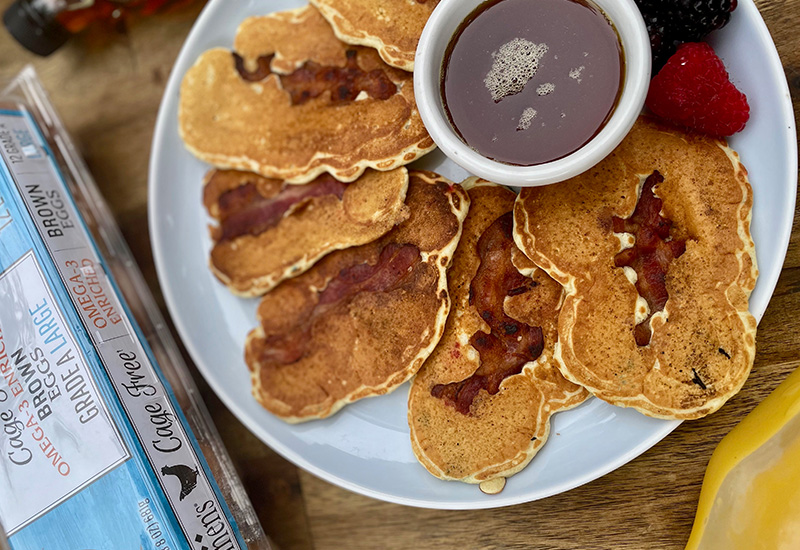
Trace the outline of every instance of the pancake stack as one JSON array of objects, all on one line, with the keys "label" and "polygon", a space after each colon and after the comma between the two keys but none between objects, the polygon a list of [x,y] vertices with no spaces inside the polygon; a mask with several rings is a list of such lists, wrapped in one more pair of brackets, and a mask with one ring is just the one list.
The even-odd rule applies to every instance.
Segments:
[{"label": "pancake stack", "polygon": [[331,253],[304,274],[283,283],[263,298],[258,310],[259,326],[247,338],[245,358],[251,370],[254,395],[264,407],[290,423],[329,416],[346,404],[361,398],[389,393],[415,374],[440,339],[450,308],[446,272],[462,232],[462,222],[469,206],[469,198],[462,188],[430,172],[412,171],[406,204],[411,216],[383,237],[369,244]]},{"label": "pancake stack", "polygon": [[404,167],[385,172],[369,170],[352,184],[344,184],[326,173],[305,185],[288,185],[280,180],[270,179],[248,172],[214,169],[207,174],[204,192],[204,203],[210,215],[218,222],[210,231],[214,244],[210,256],[210,266],[215,275],[234,293],[243,296],[257,296],[269,291],[282,281],[305,272],[319,259],[333,251],[367,243],[379,238],[409,216],[405,201],[409,175]]},{"label": "pancake stack", "polygon": [[328,21],[339,39],[346,43],[374,47],[387,64],[408,71],[413,71],[415,54],[420,35],[429,17],[439,0],[401,0],[389,2],[375,2],[375,0],[310,0]]},{"label": "pancake stack", "polygon": [[408,163],[433,149],[434,145],[422,123],[415,103],[412,74],[385,64],[374,49],[345,44],[337,39],[328,23],[314,7],[308,7],[246,19],[239,28],[234,43],[234,51],[218,48],[204,52],[183,78],[179,107],[179,130],[186,147],[198,158],[219,167],[245,170],[292,183],[307,183],[326,171],[344,183],[353,181],[369,167],[379,170],[389,170]]},{"label": "pancake stack", "polygon": [[555,354],[564,376],[611,404],[635,408],[648,416],[671,419],[695,419],[713,412],[741,388],[754,361],[756,323],[747,306],[757,275],[754,246],[750,233],[752,190],[738,155],[720,140],[685,132],[648,118],[641,118],[620,146],[594,169],[557,185],[522,190],[515,205],[515,240],[520,249],[564,287],[566,294],[559,320],[559,339]]},{"label": "pancake stack", "polygon": [[410,391],[408,416],[412,447],[419,461],[434,475],[442,479],[482,484],[510,476],[525,467],[548,438],[551,414],[579,405],[589,395],[582,387],[566,380],[557,369],[553,355],[558,336],[557,321],[563,292],[561,286],[519,252],[512,239],[512,210],[516,196],[510,189],[471,177],[462,184],[469,192],[471,204],[449,276],[449,286],[453,310],[447,321],[441,341],[415,378]]},{"label": "pancake stack", "polygon": [[433,173],[416,171],[410,175],[404,166],[434,148],[415,107],[412,74],[386,64],[375,49],[342,43],[316,8],[308,7],[246,19],[238,29],[232,51],[219,48],[205,52],[183,78],[179,108],[179,131],[189,151],[215,167],[206,174],[203,201],[212,220],[210,266],[215,276],[239,297],[264,296],[258,310],[258,326],[247,338],[245,356],[252,375],[254,396],[268,409],[291,423],[331,415],[345,404],[367,396],[387,393],[414,375],[440,338],[450,305],[445,276],[470,202],[462,188]]}]

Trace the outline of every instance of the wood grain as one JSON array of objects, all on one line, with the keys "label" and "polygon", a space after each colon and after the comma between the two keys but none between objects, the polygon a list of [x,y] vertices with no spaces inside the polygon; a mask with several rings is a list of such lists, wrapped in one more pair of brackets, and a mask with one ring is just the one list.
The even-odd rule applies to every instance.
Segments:
[{"label": "wood grain", "polygon": [[[684,423],[664,440],[627,465],[587,485],[542,501],[494,510],[463,512],[421,510],[380,502],[342,490],[299,470],[263,445],[227,411],[197,373],[193,373],[266,530],[283,550],[388,548],[470,549],[681,550],[688,537],[705,467],[717,442],[800,363],[800,221],[797,212],[788,255],[772,300],[759,327],[758,351],[753,372],[743,391],[717,413],[699,421]],[[37,58],[22,50],[4,31],[0,31],[0,78],[10,77],[27,63],[33,63],[89,165],[159,303],[163,306],[155,274],[147,230],[147,165],[154,122],[168,74],[181,45],[203,3],[199,2],[187,10],[138,22],[126,34],[107,39],[91,33],[77,38],[48,59]],[[789,82],[797,118],[800,108],[800,0],[762,0],[757,3],[777,45]],[[0,0],[2,10],[10,0]]]}]

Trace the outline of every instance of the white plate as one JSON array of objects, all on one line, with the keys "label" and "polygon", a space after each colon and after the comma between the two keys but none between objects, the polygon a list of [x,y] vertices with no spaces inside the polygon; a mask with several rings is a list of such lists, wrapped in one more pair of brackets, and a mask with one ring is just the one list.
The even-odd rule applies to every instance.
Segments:
[{"label": "white plate", "polygon": [[[208,167],[186,152],[177,133],[177,109],[181,77],[202,51],[212,47],[231,47],[237,25],[247,16],[302,6],[302,0],[246,1],[211,0],[198,19],[179,56],[168,83],[156,124],[150,168],[149,216],[155,262],[166,301],[177,328],[201,373],[234,414],[268,445],[299,466],[332,483],[375,498],[408,505],[446,509],[468,509],[497,507],[534,500],[566,491],[612,471],[644,452],[673,430],[678,422],[657,420],[592,399],[576,409],[554,416],[550,440],[526,469],[510,479],[504,491],[494,496],[483,495],[476,486],[440,481],[429,474],[417,462],[410,448],[406,415],[407,384],[388,396],[364,400],[349,406],[330,419],[290,426],[263,410],[250,395],[249,376],[241,355],[246,334],[254,325],[257,300],[236,299],[213,278],[207,267],[207,254],[211,244],[206,232],[207,219],[201,204],[201,178]],[[748,96],[753,113],[746,129],[731,140],[749,171],[755,195],[752,228],[761,272],[750,302],[751,310],[760,320],[778,279],[788,244],[794,211],[797,177],[797,148],[790,95],[779,59],[766,27],[751,0],[741,0],[729,25],[710,40],[727,65],[735,83]],[[436,152],[420,162],[459,182],[466,173]]]}]

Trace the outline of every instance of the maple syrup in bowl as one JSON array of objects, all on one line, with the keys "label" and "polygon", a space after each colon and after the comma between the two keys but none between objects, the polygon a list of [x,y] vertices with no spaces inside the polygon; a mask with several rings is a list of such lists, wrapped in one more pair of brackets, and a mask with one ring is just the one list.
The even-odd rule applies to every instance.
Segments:
[{"label": "maple syrup in bowl", "polygon": [[416,55],[414,83],[416,99],[423,120],[433,139],[446,155],[471,173],[498,183],[519,186],[540,185],[563,181],[592,167],[614,149],[630,129],[643,106],[650,75],[650,43],[641,15],[632,0],[442,0],[431,16],[423,32]]}]

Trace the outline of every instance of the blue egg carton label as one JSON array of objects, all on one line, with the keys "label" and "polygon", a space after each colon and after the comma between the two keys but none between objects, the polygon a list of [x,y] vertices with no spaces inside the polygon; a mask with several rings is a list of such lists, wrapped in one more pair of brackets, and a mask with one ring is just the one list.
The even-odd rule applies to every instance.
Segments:
[{"label": "blue egg carton label", "polygon": [[0,288],[0,521],[13,550],[68,549],[240,550],[246,547],[181,411],[107,269],[65,183],[60,169],[34,120],[26,110],[0,109]]}]

